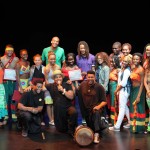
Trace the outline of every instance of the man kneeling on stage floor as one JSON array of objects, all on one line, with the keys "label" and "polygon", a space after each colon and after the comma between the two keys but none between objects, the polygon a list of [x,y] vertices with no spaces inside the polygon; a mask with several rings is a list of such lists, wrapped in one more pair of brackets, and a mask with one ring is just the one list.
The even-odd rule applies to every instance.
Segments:
[{"label": "man kneeling on stage floor", "polygon": [[44,103],[44,92],[42,91],[43,83],[41,80],[37,80],[35,83],[35,85],[32,90],[24,93],[23,94],[18,104],[18,111],[17,113],[18,123],[21,124],[22,128],[22,135],[23,137],[27,137],[28,135],[28,133],[39,133],[41,130],[41,113],[43,109]]}]

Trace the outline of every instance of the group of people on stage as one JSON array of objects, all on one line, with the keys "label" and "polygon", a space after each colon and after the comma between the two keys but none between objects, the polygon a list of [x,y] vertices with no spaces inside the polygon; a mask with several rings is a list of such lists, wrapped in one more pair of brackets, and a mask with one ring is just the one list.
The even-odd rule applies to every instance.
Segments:
[{"label": "group of people on stage", "polygon": [[[120,131],[122,124],[124,128],[129,128],[132,133],[146,133],[150,131],[150,80],[150,44],[147,44],[142,52],[136,52],[132,54],[132,47],[130,43],[126,43],[122,44],[117,41],[112,44],[112,53],[110,54],[104,51],[97,52],[95,55],[91,53],[88,43],[85,41],[80,41],[77,46],[77,56],[72,52],[65,54],[65,50],[59,46],[60,38],[56,36],[51,39],[51,46],[44,48],[41,54],[37,53],[33,57],[34,66],[28,59],[28,49],[21,49],[19,58],[15,54],[14,46],[8,43],[5,48],[5,54],[0,59],[0,126],[2,127],[17,120],[18,127],[22,129],[22,136],[27,137],[29,133],[37,133],[41,131],[41,125],[45,125],[43,110],[45,110],[48,117],[49,125],[55,126],[58,131],[67,133],[73,136],[77,127],[82,124],[82,121],[85,120],[88,127],[92,129],[94,136],[93,143],[100,143],[100,136],[102,129],[101,117],[106,117],[109,122],[110,127],[109,128],[110,131]],[[77,119],[81,113],[82,120]]]}]

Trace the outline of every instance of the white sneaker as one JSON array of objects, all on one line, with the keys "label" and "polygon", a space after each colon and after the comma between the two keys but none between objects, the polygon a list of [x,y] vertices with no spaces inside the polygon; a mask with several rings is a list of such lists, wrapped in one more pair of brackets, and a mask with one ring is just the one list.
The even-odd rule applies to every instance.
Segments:
[{"label": "white sneaker", "polygon": [[40,125],[45,126],[45,123],[43,122],[40,123],[42,124]]},{"label": "white sneaker", "polygon": [[123,126],[125,128],[130,128],[130,124],[129,123]]},{"label": "white sneaker", "polygon": [[114,125],[113,127],[109,127],[109,130],[114,131],[120,131],[120,128],[116,128]]},{"label": "white sneaker", "polygon": [[22,135],[23,137],[27,137],[28,135],[28,131],[23,129],[22,131]]},{"label": "white sneaker", "polygon": [[98,144],[100,142],[99,133],[95,133],[94,136],[94,143]]},{"label": "white sneaker", "polygon": [[55,125],[53,120],[49,122],[49,124],[54,126]]},{"label": "white sneaker", "polygon": [[82,119],[82,124],[86,124],[86,123],[85,119]]}]

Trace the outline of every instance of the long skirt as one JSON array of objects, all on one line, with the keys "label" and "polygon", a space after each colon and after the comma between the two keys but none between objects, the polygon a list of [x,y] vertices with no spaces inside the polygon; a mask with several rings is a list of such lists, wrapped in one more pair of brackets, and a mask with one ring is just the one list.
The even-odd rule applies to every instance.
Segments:
[{"label": "long skirt", "polygon": [[110,110],[110,117],[112,125],[114,125],[117,119],[117,109],[116,111],[117,108],[115,104],[115,97],[114,93],[116,89],[117,86],[117,82],[114,82],[110,81],[109,83],[109,87],[110,101],[111,99],[110,105],[111,103]]},{"label": "long skirt", "polygon": [[130,99],[129,97],[130,103],[129,109],[130,111],[130,120],[131,118],[130,132],[135,133],[141,133],[145,131],[145,120],[146,116],[145,107],[145,90],[143,90],[141,95],[140,98],[140,102],[138,103],[137,104],[135,108],[132,103],[134,102],[138,94],[139,90],[140,87],[133,87],[131,88]]},{"label": "long skirt", "polygon": [[0,119],[5,118],[5,116],[9,115],[8,114],[6,101],[5,90],[3,84],[0,84]]}]

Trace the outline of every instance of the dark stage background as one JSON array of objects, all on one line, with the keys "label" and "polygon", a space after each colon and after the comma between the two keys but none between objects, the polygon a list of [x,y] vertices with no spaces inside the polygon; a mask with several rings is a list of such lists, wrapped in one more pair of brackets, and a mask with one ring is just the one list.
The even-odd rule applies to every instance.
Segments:
[{"label": "dark stage background", "polygon": [[19,56],[19,50],[23,48],[28,49],[29,55],[29,59],[32,64],[32,57],[37,53],[42,54],[43,48],[50,45],[50,41],[53,36],[58,36],[60,39],[60,46],[64,48],[66,54],[69,52],[73,52],[77,55],[77,45],[79,41],[84,40],[89,44],[90,49],[90,53],[95,54],[101,51],[106,51],[109,55],[112,51],[111,48],[113,43],[116,41],[120,41],[122,43],[129,42],[132,46],[132,53],[137,52],[143,53],[145,45],[150,42],[150,32],[149,21],[150,15],[149,10],[150,2],[146,1],[133,3],[126,1],[117,2],[113,0],[111,4],[110,1],[97,1],[97,3],[94,1],[80,1],[80,3],[72,1],[68,2],[63,1],[63,3],[52,1],[37,1],[32,3],[27,1],[0,1],[0,55],[4,54],[5,45],[9,43],[14,45],[17,56]]}]

